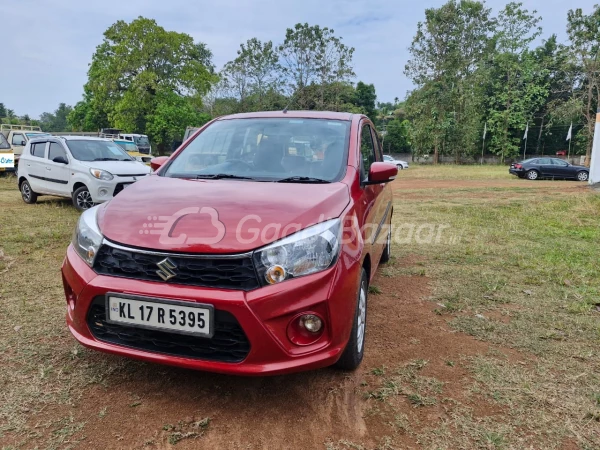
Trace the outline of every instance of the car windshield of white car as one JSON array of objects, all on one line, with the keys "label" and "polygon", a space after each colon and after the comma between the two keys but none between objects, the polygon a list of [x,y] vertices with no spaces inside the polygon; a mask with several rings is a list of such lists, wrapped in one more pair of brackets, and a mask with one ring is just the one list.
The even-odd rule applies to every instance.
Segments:
[{"label": "car windshield of white car", "polygon": [[217,121],[208,127],[192,141],[184,149],[167,167],[162,176],[185,178],[231,179],[235,178],[248,180],[267,181],[277,181],[289,183],[326,183],[339,180],[347,168],[350,122],[339,120],[295,118],[254,118],[252,119],[233,119]]},{"label": "car windshield of white car", "polygon": [[132,159],[123,149],[113,142],[90,140],[70,140],[66,142],[72,155],[76,159],[82,161],[131,161]]},{"label": "car windshield of white car", "polygon": [[146,136],[142,136],[140,137],[136,137],[134,138],[135,142],[136,145],[141,146],[149,146],[150,144],[148,139]]}]

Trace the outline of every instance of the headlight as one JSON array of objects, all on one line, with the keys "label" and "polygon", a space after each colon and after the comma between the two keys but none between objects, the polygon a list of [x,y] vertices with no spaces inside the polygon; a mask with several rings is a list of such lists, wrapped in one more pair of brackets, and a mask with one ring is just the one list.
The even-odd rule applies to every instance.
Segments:
[{"label": "headlight", "polygon": [[308,228],[254,252],[254,260],[262,285],[275,284],[289,279],[311,274],[325,270],[332,266],[336,261],[340,251],[340,244],[341,222],[338,218]]},{"label": "headlight", "polygon": [[112,180],[114,177],[110,172],[99,169],[90,168],[90,173],[96,178],[101,180],[108,181]]},{"label": "headlight", "polygon": [[84,211],[80,217],[73,236],[72,244],[75,250],[90,267],[93,265],[96,255],[102,243],[103,238],[97,225],[96,216],[98,210],[98,206]]}]

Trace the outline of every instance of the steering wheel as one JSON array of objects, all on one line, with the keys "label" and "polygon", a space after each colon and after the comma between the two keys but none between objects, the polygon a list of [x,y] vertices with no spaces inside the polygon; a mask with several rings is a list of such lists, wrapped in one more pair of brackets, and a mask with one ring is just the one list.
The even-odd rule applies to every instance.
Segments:
[{"label": "steering wheel", "polygon": [[227,163],[231,163],[234,167],[235,168],[239,168],[247,172],[253,168],[253,166],[249,163],[240,159],[231,159],[226,161]]}]

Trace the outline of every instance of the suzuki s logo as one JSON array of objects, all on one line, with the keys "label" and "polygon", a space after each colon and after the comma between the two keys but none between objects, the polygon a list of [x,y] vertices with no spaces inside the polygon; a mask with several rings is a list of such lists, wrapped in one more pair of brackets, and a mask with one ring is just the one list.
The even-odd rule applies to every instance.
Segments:
[{"label": "suzuki s logo", "polygon": [[176,273],[173,271],[178,267],[168,258],[167,258],[157,263],[159,270],[155,272],[165,281],[167,281],[175,277]]}]

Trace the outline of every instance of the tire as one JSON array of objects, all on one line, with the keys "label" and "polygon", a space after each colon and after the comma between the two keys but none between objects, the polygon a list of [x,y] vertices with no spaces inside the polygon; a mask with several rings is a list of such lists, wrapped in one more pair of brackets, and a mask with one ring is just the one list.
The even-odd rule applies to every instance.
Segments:
[{"label": "tire", "polygon": [[73,204],[78,211],[84,211],[94,206],[91,195],[87,187],[83,186],[73,192],[72,198]]},{"label": "tire", "polygon": [[20,186],[20,190],[23,201],[28,204],[33,204],[37,202],[38,194],[33,191],[28,181],[24,180],[21,184]]},{"label": "tire", "polygon": [[579,181],[584,182],[588,181],[589,175],[590,174],[586,171],[582,170],[583,171],[578,172],[576,176],[576,179]]},{"label": "tire", "polygon": [[526,174],[526,178],[533,181],[539,179],[539,172],[536,170],[528,170]]},{"label": "tire", "polygon": [[366,271],[363,267],[361,270],[361,276],[352,328],[349,340],[343,354],[335,365],[338,368],[343,370],[352,371],[358,368],[363,360],[367,313],[368,295],[368,279]]},{"label": "tire", "polygon": [[400,165],[397,165],[398,170],[402,170],[404,169],[403,165],[399,164]]},{"label": "tire", "polygon": [[387,239],[385,248],[380,260],[380,263],[386,264],[385,263],[389,262],[389,261],[391,257],[391,234],[392,236],[391,223]]}]

